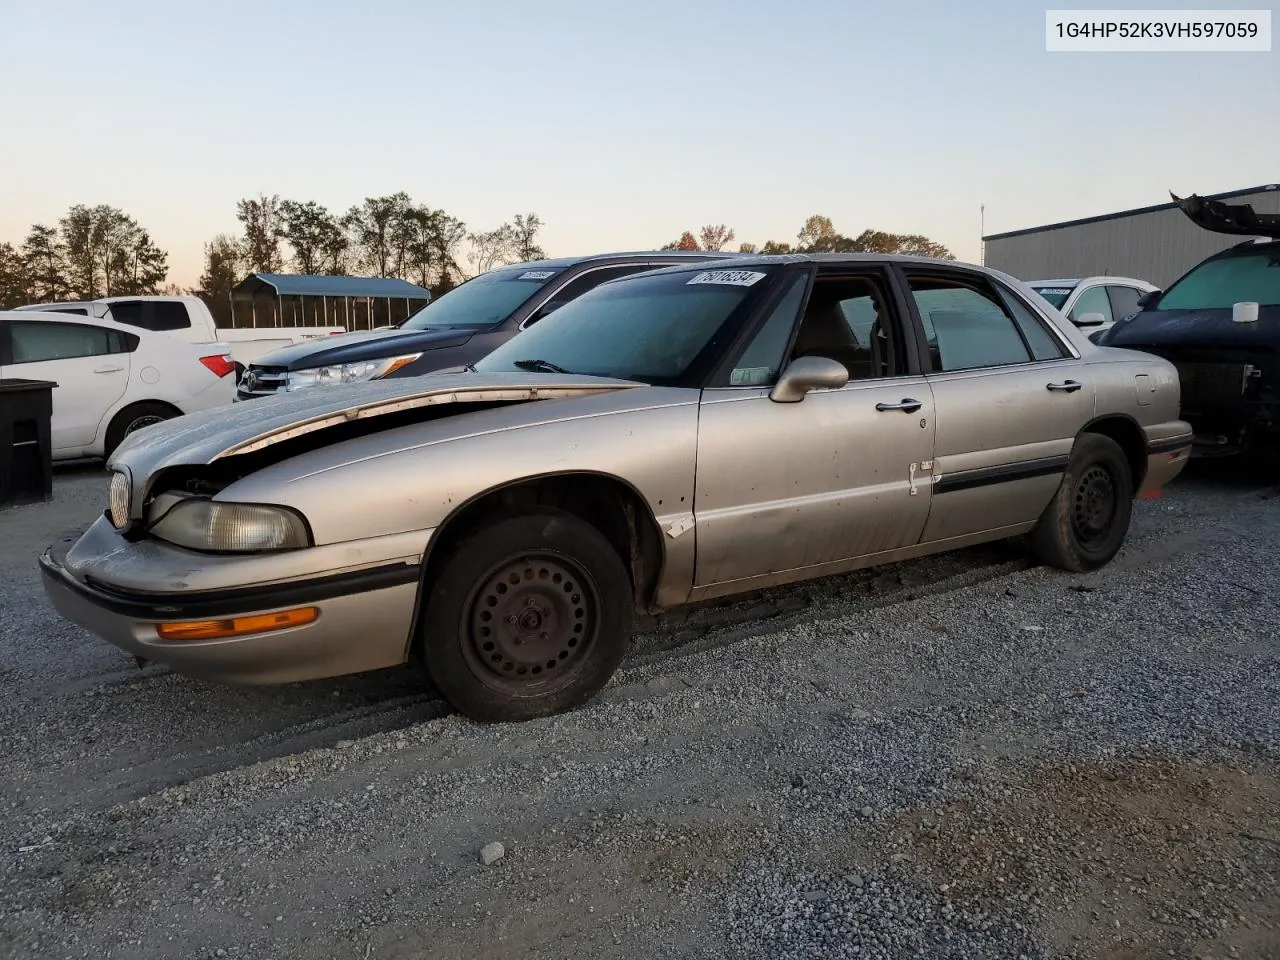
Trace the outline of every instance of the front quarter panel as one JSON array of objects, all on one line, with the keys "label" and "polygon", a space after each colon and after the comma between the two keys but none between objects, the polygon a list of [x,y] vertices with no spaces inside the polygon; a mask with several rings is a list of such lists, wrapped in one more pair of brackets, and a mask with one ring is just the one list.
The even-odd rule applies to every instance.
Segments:
[{"label": "front quarter panel", "polygon": [[647,504],[664,537],[664,580],[692,576],[694,549],[692,527],[699,391],[690,389],[638,388],[585,397],[535,401],[494,409],[461,413],[334,444],[263,468],[221,490],[218,499],[282,504],[299,510],[310,523],[317,545],[438,528],[450,515],[482,494],[532,477],[579,472],[613,477],[632,487]]}]

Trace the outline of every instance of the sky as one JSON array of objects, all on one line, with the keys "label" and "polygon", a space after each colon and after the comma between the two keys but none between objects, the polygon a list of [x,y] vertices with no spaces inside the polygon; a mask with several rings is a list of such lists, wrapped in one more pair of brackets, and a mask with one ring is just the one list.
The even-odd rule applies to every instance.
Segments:
[{"label": "sky", "polygon": [[[1168,201],[1168,193],[1213,193],[1280,181],[1279,45],[1269,53],[1046,53],[1044,5],[1004,0],[870,3],[849,0],[652,2],[433,3],[428,0],[256,2],[0,0],[0,240],[19,244],[33,222],[54,223],[72,203],[111,204],[134,216],[170,254],[170,280],[187,287],[201,274],[203,243],[219,232],[237,233],[236,199],[264,192],[344,210],[364,197],[403,191],[484,231],[527,211],[544,220],[541,243],[550,256],[656,247],[708,223],[732,226],[738,242],[792,241],[808,215],[824,214],[846,235],[868,229],[927,234],[967,261],[980,261],[982,226],[991,233]],[[1162,1],[1165,8],[1228,9],[1251,5]]]}]

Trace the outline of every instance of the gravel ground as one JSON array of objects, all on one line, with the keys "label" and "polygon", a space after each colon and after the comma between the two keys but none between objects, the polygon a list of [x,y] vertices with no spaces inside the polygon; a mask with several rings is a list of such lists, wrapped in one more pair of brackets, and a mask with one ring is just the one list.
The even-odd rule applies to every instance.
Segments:
[{"label": "gravel ground", "polygon": [[[0,812],[0,956],[27,957],[895,957],[1280,957],[1280,577],[1277,491],[1198,470],[1155,501],[1139,503],[1127,550],[1105,571],[1078,577],[1033,566],[1017,545],[997,545],[747,597],[653,622],[606,693],[577,713],[515,726],[475,726],[450,713],[411,670],[277,688],[228,688],[147,669],[53,616],[39,585],[34,556],[63,529],[85,524],[103,508],[104,476],[91,469],[59,472],[54,503],[0,510],[0,685]],[[480,850],[496,840],[504,855],[486,867]]]}]

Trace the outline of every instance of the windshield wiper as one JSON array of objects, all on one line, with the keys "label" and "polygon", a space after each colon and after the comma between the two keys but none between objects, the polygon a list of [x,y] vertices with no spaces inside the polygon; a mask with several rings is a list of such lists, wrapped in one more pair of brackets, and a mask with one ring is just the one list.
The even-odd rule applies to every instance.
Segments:
[{"label": "windshield wiper", "polygon": [[522,369],[532,371],[565,374],[569,374],[569,371],[551,362],[541,359],[525,359],[512,361],[513,365]]},{"label": "windshield wiper", "polygon": [[468,363],[462,367],[464,372],[470,373],[474,373],[478,372],[474,364],[475,363]]}]

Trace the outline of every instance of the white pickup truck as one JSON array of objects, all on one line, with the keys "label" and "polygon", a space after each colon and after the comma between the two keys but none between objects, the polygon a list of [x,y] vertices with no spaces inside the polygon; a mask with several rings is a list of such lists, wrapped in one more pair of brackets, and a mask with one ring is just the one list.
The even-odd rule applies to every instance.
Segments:
[{"label": "white pickup truck", "polygon": [[245,367],[261,356],[280,348],[347,332],[343,326],[303,327],[262,327],[258,328],[218,327],[205,303],[196,296],[137,296],[133,297],[110,297],[87,301],[24,305],[16,309],[46,313],[66,313],[109,319],[119,323],[164,333],[191,343],[225,345],[237,368],[237,381]]}]

